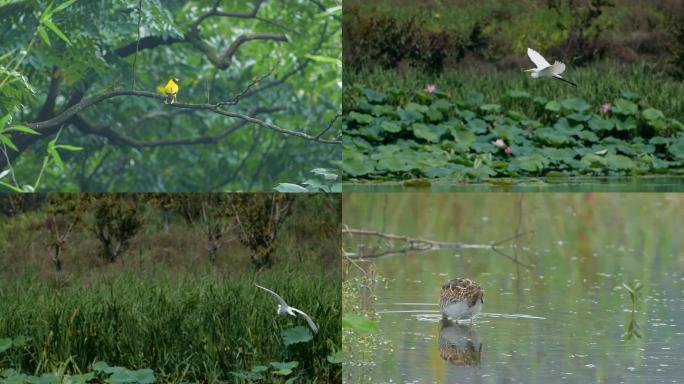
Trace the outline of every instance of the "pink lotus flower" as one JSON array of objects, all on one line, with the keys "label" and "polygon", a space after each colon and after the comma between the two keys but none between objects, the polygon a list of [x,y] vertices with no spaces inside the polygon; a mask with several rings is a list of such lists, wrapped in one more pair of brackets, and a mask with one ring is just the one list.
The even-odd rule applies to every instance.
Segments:
[{"label": "pink lotus flower", "polygon": [[498,139],[494,141],[491,143],[498,148],[502,148],[506,147],[504,140],[500,139]]},{"label": "pink lotus flower", "polygon": [[506,147],[504,150],[504,152],[508,155],[512,154],[512,152],[513,152],[511,147]]},{"label": "pink lotus flower", "polygon": [[605,103],[600,106],[601,113],[605,114],[609,112],[611,108],[611,104],[609,103]]},{"label": "pink lotus flower", "polygon": [[429,94],[433,94],[436,90],[436,85],[432,84],[428,84],[427,86],[426,84],[425,92]]}]

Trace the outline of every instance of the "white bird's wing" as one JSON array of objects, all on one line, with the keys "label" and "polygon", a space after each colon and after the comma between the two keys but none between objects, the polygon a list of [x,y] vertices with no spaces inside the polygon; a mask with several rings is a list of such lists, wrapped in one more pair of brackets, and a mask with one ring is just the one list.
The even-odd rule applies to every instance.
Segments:
[{"label": "white bird's wing", "polygon": [[551,64],[540,54],[536,51],[528,47],[527,52],[527,53],[532,62],[539,68],[542,69],[551,66]]},{"label": "white bird's wing", "polygon": [[555,61],[553,65],[552,65],[550,69],[553,74],[555,75],[559,75],[565,71],[565,64],[561,62],[557,61]]},{"label": "white bird's wing", "polygon": [[318,329],[316,325],[313,321],[307,314],[300,310],[296,308],[292,307],[289,308],[293,309],[291,310],[298,313],[303,317],[304,317],[315,334],[316,333],[318,332]]},{"label": "white bird's wing", "polygon": [[258,287],[270,293],[275,296],[280,304],[285,307],[289,307],[287,303],[285,302],[283,298],[276,293],[268,289],[258,285],[259,284],[254,284]]}]

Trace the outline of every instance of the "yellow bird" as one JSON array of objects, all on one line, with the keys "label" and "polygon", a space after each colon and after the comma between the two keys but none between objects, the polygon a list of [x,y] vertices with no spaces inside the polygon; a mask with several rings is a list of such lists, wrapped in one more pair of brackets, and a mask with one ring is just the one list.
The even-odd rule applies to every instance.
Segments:
[{"label": "yellow bird", "polygon": [[165,94],[165,99],[164,104],[171,104],[175,103],[179,87],[177,83],[180,81],[176,78],[171,78],[167,83],[163,89],[163,93]]}]

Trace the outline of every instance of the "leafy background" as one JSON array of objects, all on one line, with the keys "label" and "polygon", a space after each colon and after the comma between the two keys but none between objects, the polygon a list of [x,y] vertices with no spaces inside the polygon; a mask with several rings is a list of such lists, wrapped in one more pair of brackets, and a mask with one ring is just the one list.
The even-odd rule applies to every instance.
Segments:
[{"label": "leafy background", "polygon": [[[248,90],[238,103],[223,108],[248,115],[258,108],[267,109],[257,117],[286,129],[314,136],[323,131],[339,110],[341,98],[339,1],[286,2],[258,1],[183,1],[135,0],[50,2],[41,1],[0,1],[0,80],[8,79],[0,88],[0,117],[7,117],[0,134],[5,153],[0,181],[23,190],[98,191],[158,191],[271,190],[280,182],[302,182],[313,168],[331,168],[340,158],[340,146],[285,134],[250,123],[229,131],[239,120],[207,111],[167,107],[157,98],[126,95],[108,99],[80,111],[60,125],[43,131],[32,124],[50,119],[85,98],[117,88],[154,92],[173,76],[180,78],[179,103],[213,103],[231,99]],[[240,35],[258,34],[286,35],[288,42],[266,39],[250,40],[239,46],[231,60],[221,61],[222,55]],[[248,14],[258,8],[254,17],[202,16],[218,5],[217,11]],[[330,127],[322,137],[336,142],[340,124]],[[38,131],[40,135],[11,129],[24,126]]]}]

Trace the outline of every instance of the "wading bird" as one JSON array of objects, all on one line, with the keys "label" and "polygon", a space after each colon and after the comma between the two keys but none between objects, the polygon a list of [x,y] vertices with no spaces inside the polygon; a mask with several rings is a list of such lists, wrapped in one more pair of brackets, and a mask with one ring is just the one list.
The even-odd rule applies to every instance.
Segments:
[{"label": "wading bird", "polygon": [[465,319],[470,319],[472,325],[472,320],[480,311],[483,304],[483,299],[484,291],[479,284],[469,279],[456,278],[447,282],[442,286],[439,304],[440,310],[444,319],[451,318],[456,320]]},{"label": "wading bird", "polygon": [[559,61],[555,61],[553,65],[552,65],[540,54],[536,51],[528,47],[527,53],[532,62],[538,67],[536,68],[528,69],[524,72],[531,72],[531,78],[546,77],[552,77],[570,84],[576,87],[576,84],[560,76],[565,70],[565,64]]},{"label": "wading bird", "polygon": [[288,314],[296,317],[296,313],[300,314],[308,323],[314,334],[318,332],[318,328],[311,318],[305,313],[297,308],[291,307],[285,302],[283,298],[274,292],[264,287],[254,284],[258,287],[272,294],[276,298],[279,303],[277,309],[277,314]]}]

